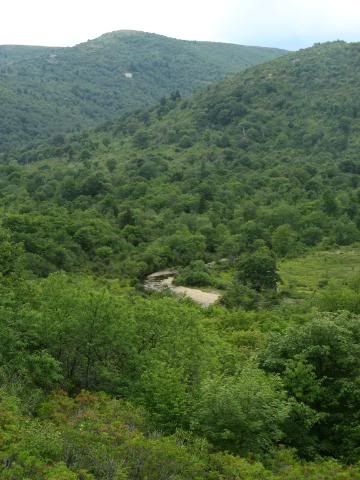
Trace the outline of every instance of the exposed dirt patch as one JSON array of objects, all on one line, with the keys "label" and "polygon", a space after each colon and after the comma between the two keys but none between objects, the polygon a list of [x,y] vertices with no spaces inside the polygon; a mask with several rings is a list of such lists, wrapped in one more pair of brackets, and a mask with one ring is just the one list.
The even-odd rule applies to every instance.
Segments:
[{"label": "exposed dirt patch", "polygon": [[198,289],[181,286],[174,286],[173,283],[175,278],[174,271],[164,271],[160,272],[156,272],[148,276],[144,284],[145,290],[162,291],[168,289],[177,295],[181,296],[185,296],[191,299],[195,302],[205,307],[209,307],[221,298],[221,294],[215,291],[205,291]]}]

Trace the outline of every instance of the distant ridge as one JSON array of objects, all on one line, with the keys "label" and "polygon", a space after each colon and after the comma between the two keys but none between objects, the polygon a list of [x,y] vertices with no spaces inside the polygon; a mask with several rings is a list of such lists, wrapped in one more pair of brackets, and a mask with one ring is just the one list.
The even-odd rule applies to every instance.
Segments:
[{"label": "distant ridge", "polygon": [[93,126],[120,116],[122,112],[132,111],[153,105],[161,98],[179,89],[183,97],[196,90],[224,77],[228,74],[238,72],[250,66],[270,60],[284,54],[282,50],[257,47],[248,47],[230,44],[179,40],[151,33],[123,30],[105,34],[95,39],[70,47],[0,46],[0,147],[4,149],[44,139],[50,136]]}]

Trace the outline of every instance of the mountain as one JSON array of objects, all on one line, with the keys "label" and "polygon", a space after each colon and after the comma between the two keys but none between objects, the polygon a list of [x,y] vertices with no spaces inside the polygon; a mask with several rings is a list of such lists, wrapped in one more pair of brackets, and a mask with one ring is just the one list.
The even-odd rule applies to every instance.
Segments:
[{"label": "mountain", "polygon": [[24,61],[38,58],[41,55],[51,54],[52,51],[56,51],[56,48],[43,47],[39,46],[34,46],[2,45],[0,48],[0,64],[1,68],[15,66],[19,62],[24,62]]},{"label": "mountain", "polygon": [[[360,43],[334,42],[289,54],[216,83],[188,98],[168,97],[149,109],[126,114],[97,128],[55,137],[51,141],[2,153],[0,160],[0,412],[0,478],[17,480],[100,479],[257,480],[360,479],[359,459],[360,363],[360,162]],[[183,285],[221,289],[222,303],[206,309],[166,292],[148,292],[142,287],[146,273],[174,266]]]},{"label": "mountain", "polygon": [[93,126],[117,116],[126,111],[131,111],[151,105],[178,89],[184,97],[197,89],[222,78],[229,73],[237,72],[252,65],[267,61],[286,53],[276,49],[206,42],[184,41],[153,34],[133,31],[120,31],[107,34],[71,48],[57,48],[14,46],[0,46],[0,148],[5,148],[73,130]]},{"label": "mountain", "polygon": [[168,98],[150,110],[127,115],[117,122],[32,149],[3,156],[1,182],[4,223],[27,248],[31,268],[41,274],[60,268],[67,270],[87,267],[110,272],[119,271],[131,277],[199,259],[207,261],[224,257],[236,257],[241,251],[251,251],[258,243],[266,245],[280,255],[297,254],[319,246],[346,245],[359,240],[360,214],[358,190],[360,186],[359,144],[360,114],[359,93],[360,45],[336,42],[321,45],[282,57],[264,65],[257,66],[213,86],[188,99]]}]

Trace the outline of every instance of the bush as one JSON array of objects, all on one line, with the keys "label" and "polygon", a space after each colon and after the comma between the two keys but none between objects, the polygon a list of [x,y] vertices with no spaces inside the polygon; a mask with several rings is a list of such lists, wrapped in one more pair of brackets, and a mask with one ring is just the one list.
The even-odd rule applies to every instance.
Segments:
[{"label": "bush", "polygon": [[209,271],[204,262],[200,260],[191,262],[189,266],[182,269],[177,277],[176,276],[175,282],[177,285],[194,286],[213,286],[213,281],[209,273]]}]

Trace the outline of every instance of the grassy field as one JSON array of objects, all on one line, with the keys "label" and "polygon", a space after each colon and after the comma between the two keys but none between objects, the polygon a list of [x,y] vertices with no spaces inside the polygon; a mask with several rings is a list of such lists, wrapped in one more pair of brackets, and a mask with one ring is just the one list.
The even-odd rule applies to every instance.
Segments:
[{"label": "grassy field", "polygon": [[300,258],[292,259],[286,259],[279,264],[279,273],[283,283],[280,287],[280,291],[284,292],[288,292],[290,297],[297,298],[304,298],[314,294],[327,284],[332,281],[345,284],[354,277],[360,274],[360,246],[355,247],[344,247],[331,251],[324,251],[316,252]]}]

